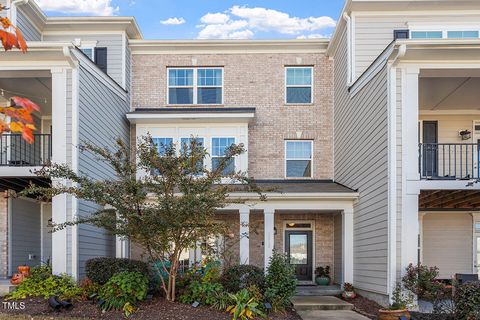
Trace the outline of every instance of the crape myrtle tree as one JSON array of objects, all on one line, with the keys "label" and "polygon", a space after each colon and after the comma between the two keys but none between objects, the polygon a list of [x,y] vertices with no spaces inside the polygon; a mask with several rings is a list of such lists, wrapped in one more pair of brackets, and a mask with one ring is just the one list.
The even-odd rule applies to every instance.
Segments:
[{"label": "crape myrtle tree", "polygon": [[[54,232],[74,224],[87,223],[103,228],[115,235],[126,238],[144,248],[150,261],[159,261],[164,273],[169,276],[160,277],[167,300],[175,301],[175,284],[182,251],[194,247],[197,242],[218,235],[225,234],[227,226],[215,220],[215,212],[231,203],[243,202],[228,196],[230,192],[239,190],[257,192],[260,200],[265,198],[261,192],[243,172],[228,172],[234,158],[245,151],[242,144],[230,146],[213,170],[209,170],[203,165],[207,154],[207,150],[192,137],[188,145],[177,146],[173,145],[161,146],[155,145],[150,135],[138,139],[135,157],[130,156],[130,146],[121,140],[117,140],[116,149],[112,150],[87,143],[80,147],[81,152],[92,152],[99,161],[107,164],[115,174],[115,179],[99,180],[75,172],[65,164],[55,164],[42,168],[37,175],[57,182],[48,187],[31,186],[23,193],[45,199],[49,199],[60,194],[69,194],[77,198],[98,203],[102,208],[89,216],[73,221],[55,225]],[[228,184],[224,183],[226,179],[230,180]],[[65,181],[61,185],[57,181]]]},{"label": "crape myrtle tree", "polygon": [[[31,144],[34,141],[33,132],[36,129],[33,123],[32,111],[40,111],[39,107],[29,99],[16,96],[11,98],[12,106],[4,107],[0,107],[0,130],[0,135],[6,132],[21,133],[24,140]],[[26,54],[28,48],[20,30],[12,24],[8,17],[0,17],[0,41],[5,51],[12,50],[14,47]],[[0,5],[0,13],[7,10],[7,7]],[[5,121],[7,117],[10,118],[10,122]]]}]

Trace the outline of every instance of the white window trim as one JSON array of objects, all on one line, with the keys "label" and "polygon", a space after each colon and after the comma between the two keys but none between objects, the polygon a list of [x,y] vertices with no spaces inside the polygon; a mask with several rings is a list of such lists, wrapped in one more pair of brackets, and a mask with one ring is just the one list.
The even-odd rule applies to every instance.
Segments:
[{"label": "white window trim", "polygon": [[[479,39],[480,37],[480,25],[477,24],[473,25],[429,25],[416,24],[412,26],[409,25],[409,38],[412,39],[412,32],[442,32],[442,39],[457,39],[455,38],[448,38],[448,31],[475,31],[479,32]],[[478,39],[476,38],[459,38],[462,39]]]},{"label": "white window trim", "polygon": [[[310,105],[314,104],[314,67],[312,66],[285,66],[284,69],[284,101],[285,105]],[[287,85],[287,70],[290,69],[310,69],[311,71],[311,84],[309,85]],[[287,100],[287,88],[290,87],[299,87],[301,88],[306,87],[310,87],[311,91],[311,101],[307,103],[288,103]]]},{"label": "white window trim", "polygon": [[[224,67],[167,67],[166,74],[167,72],[167,99],[166,104],[170,106],[187,105],[205,105],[212,106],[224,105]],[[222,70],[222,86],[198,86],[198,70],[204,70],[206,69],[218,69]],[[177,70],[175,69],[182,70],[193,70],[193,79],[192,86],[170,86],[169,75],[169,70]],[[198,88],[209,88],[207,87],[214,88],[221,88],[222,90],[221,103],[217,104],[204,104],[206,103],[198,104]],[[170,99],[169,90],[171,88],[192,88],[193,92],[193,97],[192,104],[174,104],[170,103]]]},{"label": "white window trim", "polygon": [[[210,140],[210,150],[208,150],[210,155],[210,170],[214,171],[213,170],[213,159],[216,158],[223,158],[223,156],[214,156],[213,153],[213,139],[217,139],[226,138],[228,139],[233,138],[234,141],[233,144],[236,144],[236,137],[232,136],[212,136]],[[236,172],[237,166],[237,160],[238,156],[234,156],[236,157],[233,157],[234,165],[234,172]]]},{"label": "white window trim", "polygon": [[[313,143],[314,145],[313,140],[293,140],[289,139],[291,140],[285,140],[284,143],[284,175],[286,179],[298,180],[301,179],[312,179],[313,177],[314,170]],[[311,168],[310,177],[288,177],[287,174],[287,161],[289,160],[307,160],[311,161]],[[310,159],[306,158],[302,158],[288,159],[287,156],[287,143],[289,142],[310,142],[311,150],[311,157]]]}]

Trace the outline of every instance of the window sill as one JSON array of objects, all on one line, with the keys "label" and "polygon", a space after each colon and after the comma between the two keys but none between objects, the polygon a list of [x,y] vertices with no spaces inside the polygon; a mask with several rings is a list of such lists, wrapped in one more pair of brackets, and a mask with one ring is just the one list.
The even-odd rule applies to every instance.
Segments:
[{"label": "window sill", "polygon": [[166,107],[183,107],[187,108],[204,107],[225,107],[225,105],[223,104],[167,104],[163,106]]},{"label": "window sill", "polygon": [[303,103],[305,104],[297,103],[284,103],[284,106],[288,107],[303,106],[315,106],[315,103]]}]

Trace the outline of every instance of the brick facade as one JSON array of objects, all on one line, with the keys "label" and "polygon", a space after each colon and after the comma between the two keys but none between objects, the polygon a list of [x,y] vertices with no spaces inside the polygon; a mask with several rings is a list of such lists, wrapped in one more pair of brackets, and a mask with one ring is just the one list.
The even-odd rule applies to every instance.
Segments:
[{"label": "brick facade", "polygon": [[[167,106],[167,67],[187,67],[224,66],[224,106],[229,107],[256,107],[256,115],[249,128],[249,175],[256,178],[269,179],[284,179],[284,139],[310,139],[314,140],[313,169],[313,177],[317,179],[333,179],[333,77],[332,73],[333,65],[323,53],[265,53],[245,54],[235,53],[233,54],[151,54],[147,55],[139,54],[133,55],[132,108],[158,108]],[[285,66],[314,66],[313,105],[284,105]]]}]

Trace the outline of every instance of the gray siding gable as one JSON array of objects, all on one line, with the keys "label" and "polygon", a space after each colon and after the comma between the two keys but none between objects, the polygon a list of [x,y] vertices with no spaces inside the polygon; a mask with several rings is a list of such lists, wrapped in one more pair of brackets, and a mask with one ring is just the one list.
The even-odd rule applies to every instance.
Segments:
[{"label": "gray siding gable", "polygon": [[42,37],[41,33],[29,19],[26,14],[25,14],[21,8],[17,8],[17,20],[16,22],[17,26],[21,31],[26,41],[40,41]]},{"label": "gray siding gable", "polygon": [[[126,117],[129,107],[127,101],[90,71],[95,66],[84,66],[80,63],[79,70],[79,137],[80,143],[87,142],[103,147],[114,149],[116,139],[119,138],[128,144],[129,136],[129,126]],[[84,267],[86,260],[99,256],[115,256],[115,237],[103,230],[90,225],[83,224],[78,227],[79,278],[84,275]],[[92,154],[85,152],[79,152],[78,169],[80,173],[96,179],[116,179],[113,171],[109,166],[97,160]],[[98,210],[99,206],[93,203],[85,201],[78,201],[78,216],[83,217],[88,216]]]},{"label": "gray siding gable", "polygon": [[347,48],[346,31],[341,36],[339,47],[335,55],[335,66],[334,70],[335,92],[334,138],[335,152],[335,181],[360,192],[360,197],[354,208],[354,285],[360,289],[386,295],[388,290],[388,186],[388,71],[386,63],[379,66],[376,74],[353,93],[348,91],[347,82]]}]

